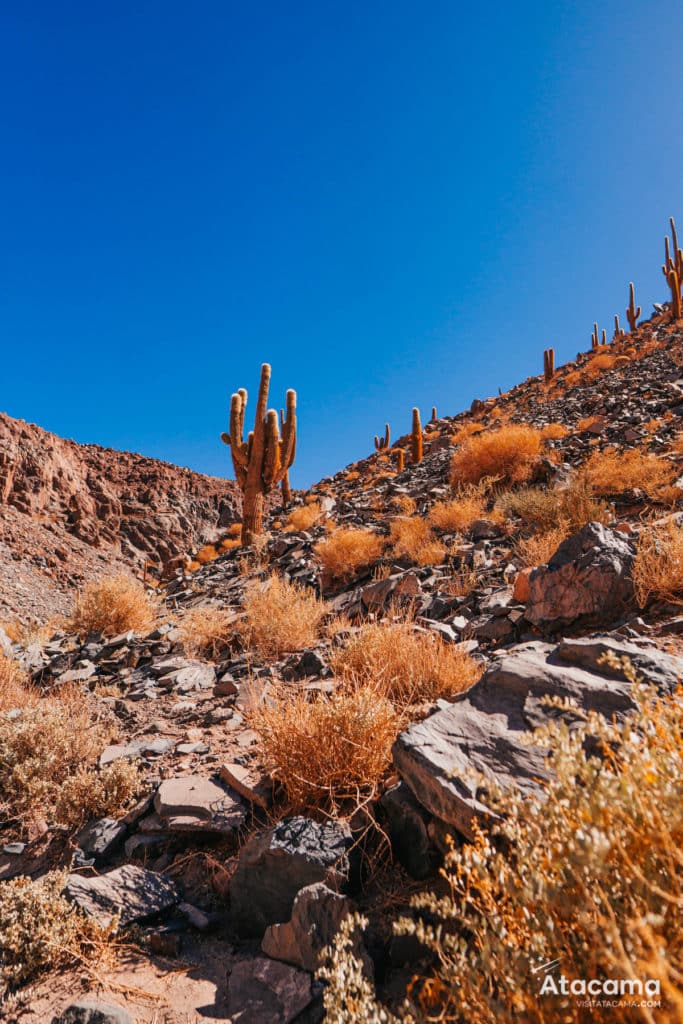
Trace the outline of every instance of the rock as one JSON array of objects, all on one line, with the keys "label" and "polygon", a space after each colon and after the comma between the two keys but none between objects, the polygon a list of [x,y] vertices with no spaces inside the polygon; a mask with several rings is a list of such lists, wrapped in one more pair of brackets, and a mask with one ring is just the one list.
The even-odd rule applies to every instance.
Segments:
[{"label": "rock", "polygon": [[[561,659],[562,647],[535,641],[513,647],[494,658],[479,682],[454,704],[413,725],[398,737],[393,749],[396,768],[417,799],[430,813],[472,839],[472,818],[488,819],[492,815],[474,775],[495,778],[504,789],[514,784],[524,792],[539,792],[539,780],[548,779],[542,751],[521,741],[523,734],[546,720],[551,711],[543,706],[542,698],[547,695],[573,699],[582,710],[597,710],[609,718],[630,713],[636,707],[630,694],[631,684],[623,678],[611,678]],[[565,641],[567,654],[588,660],[587,647],[574,648],[574,641]]]},{"label": "rock", "polygon": [[348,898],[330,889],[322,882],[304,887],[295,897],[290,922],[268,926],[260,947],[266,955],[312,972],[318,968],[320,954],[333,940],[343,919],[351,910],[351,904]]},{"label": "rock", "polygon": [[104,925],[108,923],[115,914],[119,913],[122,926],[154,916],[168,910],[178,902],[179,895],[174,882],[153,872],[133,865],[128,864],[96,877],[86,877],[70,874],[65,890],[65,895],[84,911]]},{"label": "rock", "polygon": [[125,822],[109,818],[104,818],[90,822],[79,831],[74,840],[76,846],[80,848],[86,857],[93,857],[96,863],[105,859],[121,840],[126,833],[127,829]]},{"label": "rock", "polygon": [[237,962],[230,973],[227,986],[227,1003],[229,1016],[233,1024],[289,1024],[309,1005],[313,997],[311,980],[308,974],[286,964],[263,957],[257,957],[250,960],[245,959]]},{"label": "rock", "polygon": [[241,827],[246,819],[246,808],[242,801],[219,782],[200,776],[186,776],[167,780],[161,783],[154,799],[154,807],[166,827],[171,831],[205,831],[231,834]]},{"label": "rock", "polygon": [[220,776],[223,781],[249,802],[266,809],[272,804],[273,794],[273,782],[268,776],[254,768],[235,763],[222,765],[220,772]]},{"label": "rock", "polygon": [[288,921],[291,915],[293,902],[298,892],[307,885],[322,881],[337,891],[348,880],[349,868],[348,852],[352,844],[352,836],[348,825],[332,821],[322,824],[303,817],[291,817],[283,820],[275,827],[247,842],[240,852],[237,866],[230,883],[231,914],[237,933],[245,937],[261,938],[267,926]]},{"label": "rock", "polygon": [[526,608],[526,618],[533,624],[557,629],[564,625],[579,622],[609,622],[621,615],[633,599],[633,586],[631,575],[635,554],[635,547],[625,536],[593,521],[561,544],[546,566],[540,566],[531,573],[529,580],[530,595]]},{"label": "rock", "polygon": [[59,1016],[53,1017],[52,1024],[134,1024],[132,1016],[122,1007],[104,1002],[96,998],[86,997],[68,1006]]},{"label": "rock", "polygon": [[423,879],[429,875],[433,868],[433,859],[427,827],[429,818],[421,804],[416,800],[408,786],[403,782],[399,782],[386,791],[377,803],[388,832],[393,852],[400,864],[416,879]]},{"label": "rock", "polygon": [[522,604],[526,604],[530,597],[530,590],[529,579],[532,572],[534,571],[533,568],[523,568],[517,575],[514,582],[513,595],[514,600]]},{"label": "rock", "polygon": [[612,678],[626,680],[623,671],[599,663],[606,653],[610,652],[620,659],[626,657],[631,663],[645,684],[655,686],[660,693],[665,694],[673,693],[683,678],[683,660],[654,647],[642,647],[634,643],[623,641],[609,635],[597,635],[572,639],[563,639],[560,644],[558,653],[560,658],[564,661]]}]

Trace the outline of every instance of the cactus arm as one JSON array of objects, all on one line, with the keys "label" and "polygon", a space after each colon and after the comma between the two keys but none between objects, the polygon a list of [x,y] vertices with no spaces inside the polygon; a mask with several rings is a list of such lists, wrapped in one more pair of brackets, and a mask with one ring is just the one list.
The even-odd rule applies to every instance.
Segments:
[{"label": "cactus arm", "polygon": [[268,410],[265,427],[263,482],[266,490],[270,490],[274,484],[280,482],[286,468],[281,465],[281,449],[277,414],[275,410]]}]

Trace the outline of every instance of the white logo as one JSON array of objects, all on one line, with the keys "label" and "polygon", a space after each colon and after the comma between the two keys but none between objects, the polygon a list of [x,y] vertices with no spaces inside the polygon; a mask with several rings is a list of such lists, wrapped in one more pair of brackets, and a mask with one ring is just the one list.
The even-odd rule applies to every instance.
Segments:
[{"label": "white logo", "polygon": [[560,959],[556,958],[530,967],[530,974],[535,975],[542,974],[539,992],[541,996],[566,995],[584,997],[578,1004],[584,1006],[642,1006],[657,1007],[661,1005],[659,998],[661,994],[659,979],[619,978],[590,979],[582,978],[567,978],[561,971],[559,975],[553,973],[560,964]]}]

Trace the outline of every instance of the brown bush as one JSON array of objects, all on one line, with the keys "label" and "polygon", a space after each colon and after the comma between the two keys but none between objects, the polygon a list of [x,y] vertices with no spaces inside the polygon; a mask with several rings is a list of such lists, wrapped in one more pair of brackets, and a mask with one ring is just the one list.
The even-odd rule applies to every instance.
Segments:
[{"label": "brown bush", "polygon": [[325,605],[312,590],[288,581],[274,574],[263,584],[252,584],[244,601],[244,618],[239,621],[238,628],[248,646],[254,648],[262,657],[278,657],[285,653],[299,650],[317,643],[320,621],[326,613]]},{"label": "brown bush", "polygon": [[298,808],[306,810],[318,807],[335,808],[343,801],[357,802],[375,793],[390,764],[392,746],[400,726],[398,716],[390,701],[373,687],[360,687],[351,691],[343,689],[311,699],[304,693],[284,686],[276,689],[267,700],[252,708],[248,715],[250,724],[261,736],[261,755],[271,776],[282,784],[289,801]]},{"label": "brown bush", "polygon": [[446,547],[436,539],[428,522],[424,519],[417,517],[400,517],[393,520],[390,527],[389,541],[393,548],[394,553],[399,557],[405,556],[418,565],[439,564],[444,560],[446,553]]},{"label": "brown bush", "polygon": [[209,562],[215,560],[218,556],[218,552],[216,548],[213,544],[206,544],[196,554],[195,559],[201,565],[207,564]]},{"label": "brown bush", "polygon": [[622,452],[609,448],[592,454],[583,467],[586,478],[597,495],[615,495],[634,488],[639,488],[652,498],[656,497],[658,490],[670,483],[676,473],[676,468],[672,463],[637,449],[633,449]]},{"label": "brown bush", "polygon": [[227,655],[236,631],[235,614],[231,611],[213,606],[198,606],[187,611],[180,622],[179,627],[184,648],[187,654],[193,657],[199,657],[216,660]]},{"label": "brown bush", "polygon": [[67,625],[70,630],[82,636],[92,633],[102,633],[108,637],[131,630],[140,633],[148,632],[153,628],[159,612],[159,605],[147,592],[144,586],[132,577],[123,574],[99,579],[86,585],[76,599]]},{"label": "brown bush", "polygon": [[487,498],[484,488],[480,486],[469,485],[459,489],[455,497],[449,501],[437,502],[431,509],[428,515],[428,520],[431,525],[442,530],[466,531],[470,528],[473,522],[486,516]]},{"label": "brown bush", "polygon": [[542,428],[540,432],[543,439],[546,440],[557,440],[566,437],[569,433],[569,429],[562,424],[554,422],[548,424]]},{"label": "brown bush", "polygon": [[321,517],[323,513],[319,503],[315,501],[311,503],[294,509],[288,516],[284,528],[285,532],[291,532],[295,531],[306,530],[317,523]]},{"label": "brown bush", "polygon": [[521,483],[530,479],[540,459],[543,443],[540,431],[525,425],[509,425],[499,429],[471,436],[453,455],[451,461],[451,483],[455,486],[470,483],[475,485],[486,477],[497,478],[508,483]]},{"label": "brown bush", "polygon": [[673,520],[663,525],[643,529],[638,541],[637,552],[633,570],[633,579],[636,601],[642,609],[653,600],[662,600],[676,604],[683,604],[683,530]]},{"label": "brown bush", "polygon": [[528,487],[504,493],[496,502],[496,507],[505,518],[517,517],[523,520],[524,524],[536,530],[548,531],[554,529],[561,520],[569,533],[577,531],[590,521],[608,522],[610,518],[610,510],[604,502],[597,499],[585,474],[580,473],[573,476],[565,488]]},{"label": "brown bush", "polygon": [[523,567],[533,567],[547,563],[559,546],[571,533],[566,523],[560,523],[556,526],[544,529],[530,537],[521,539],[514,544],[515,560]]},{"label": "brown bush", "polygon": [[22,707],[34,703],[38,698],[38,691],[31,686],[29,676],[21,667],[17,661],[0,653],[0,712]]},{"label": "brown bush", "polygon": [[330,662],[335,674],[349,683],[358,686],[375,685],[400,707],[417,704],[442,697],[448,699],[468,689],[480,677],[481,669],[471,656],[460,647],[448,644],[432,633],[417,630],[409,621],[393,623],[372,623],[364,625],[345,646],[334,651]]},{"label": "brown bush", "polygon": [[327,537],[316,544],[314,550],[322,565],[324,579],[328,582],[341,582],[353,579],[362,570],[368,568],[381,557],[385,542],[382,538],[370,530],[340,527],[336,529]]}]

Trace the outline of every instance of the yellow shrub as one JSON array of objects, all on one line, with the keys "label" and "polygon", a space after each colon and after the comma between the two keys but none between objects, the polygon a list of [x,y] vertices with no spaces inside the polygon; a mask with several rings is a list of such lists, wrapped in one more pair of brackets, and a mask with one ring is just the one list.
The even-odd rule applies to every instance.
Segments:
[{"label": "yellow shrub", "polygon": [[635,449],[619,452],[614,449],[607,449],[593,453],[584,466],[585,476],[597,495],[620,494],[632,488],[640,488],[650,497],[657,497],[657,490],[670,483],[676,473],[675,465],[652,454]]},{"label": "yellow shrub", "polygon": [[559,423],[550,423],[543,427],[540,432],[543,439],[546,440],[555,440],[563,438],[569,434],[569,429],[565,426]]},{"label": "yellow shrub", "polygon": [[632,575],[636,600],[640,607],[644,607],[653,600],[662,600],[677,604],[683,603],[683,529],[671,521],[660,526],[643,529],[638,542],[637,552]]},{"label": "yellow shrub", "polygon": [[314,546],[314,551],[321,563],[325,580],[331,582],[352,580],[362,569],[366,569],[381,557],[385,542],[382,538],[370,530],[340,527]]},{"label": "yellow shrub", "polygon": [[486,516],[487,499],[484,490],[481,486],[468,485],[459,489],[455,498],[449,501],[438,502],[433,506],[428,515],[428,520],[434,527],[444,530],[464,531],[469,529],[473,522]]},{"label": "yellow shrub", "polygon": [[180,622],[179,627],[184,648],[187,654],[215,660],[227,654],[231,641],[235,634],[235,614],[231,611],[213,606],[198,606],[187,611]]},{"label": "yellow shrub", "polygon": [[322,510],[319,503],[315,502],[294,509],[288,516],[284,528],[286,532],[290,532],[303,530],[307,530],[319,520],[322,514]]},{"label": "yellow shrub", "polygon": [[405,556],[420,565],[437,564],[441,563],[446,555],[446,549],[444,545],[437,541],[429,524],[425,519],[414,517],[410,518],[400,517],[392,521],[390,529],[389,541],[393,547],[394,552],[398,557]]},{"label": "yellow shrub", "polygon": [[100,632],[107,636],[112,636],[131,630],[141,633],[151,631],[158,616],[159,606],[140,582],[127,575],[115,575],[87,584],[76,599],[67,627],[80,636]]},{"label": "yellow shrub", "polygon": [[485,477],[498,478],[510,483],[521,483],[530,479],[540,458],[542,450],[542,438],[540,432],[526,425],[511,425],[470,437],[453,455],[451,461],[451,483],[455,486],[468,483],[477,484]]},{"label": "yellow shrub", "polygon": [[558,547],[571,533],[566,523],[561,523],[554,527],[547,528],[535,534],[531,537],[521,539],[514,545],[515,559],[522,567],[533,567],[547,563]]},{"label": "yellow shrub", "polygon": [[264,657],[278,657],[285,653],[299,650],[316,644],[320,622],[326,612],[325,605],[311,589],[292,583],[274,574],[263,584],[251,585],[244,602],[244,618],[238,622],[238,627],[247,644]]}]

